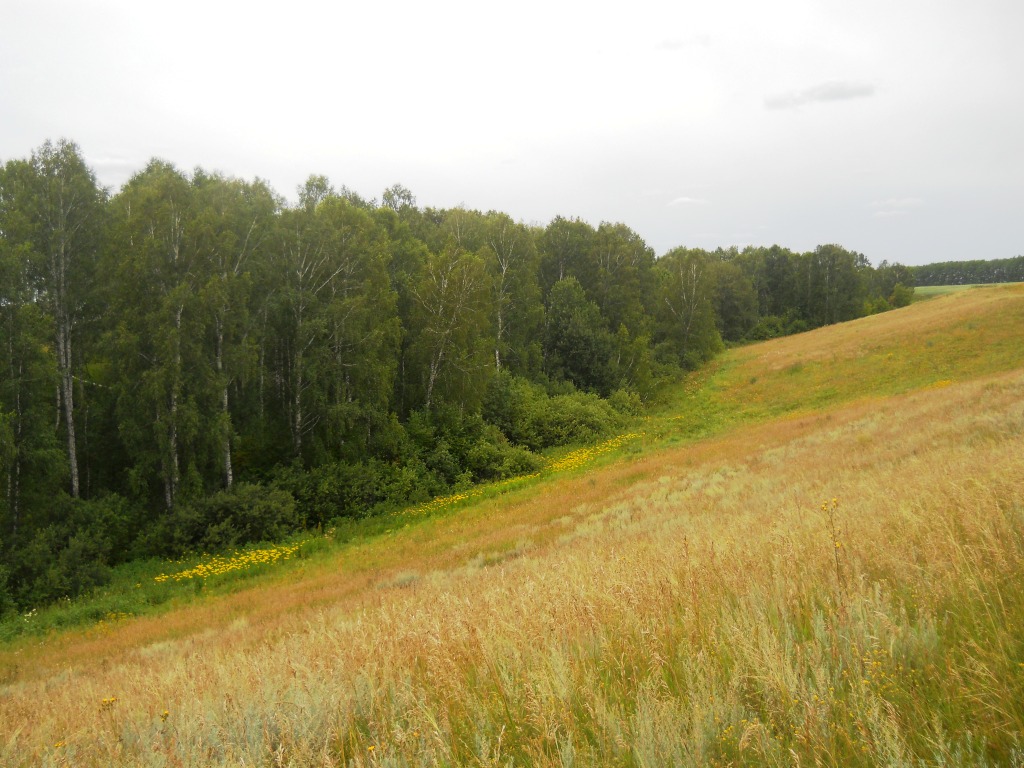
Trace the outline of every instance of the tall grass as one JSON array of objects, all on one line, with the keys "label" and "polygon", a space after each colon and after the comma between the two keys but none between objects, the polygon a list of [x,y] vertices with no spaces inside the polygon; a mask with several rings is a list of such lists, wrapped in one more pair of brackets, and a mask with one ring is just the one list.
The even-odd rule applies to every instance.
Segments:
[{"label": "tall grass", "polygon": [[[857,398],[772,419],[586,473],[566,476],[365,542],[338,559],[334,573],[318,571],[305,581],[262,587],[246,607],[240,594],[209,603],[194,619],[209,629],[163,633],[145,621],[116,623],[73,641],[96,649],[62,665],[59,644],[21,648],[26,665],[0,691],[0,763],[7,765],[909,765],[1024,765],[1024,391],[1024,372],[1013,370],[887,397]],[[767,391],[788,392],[794,375],[761,368]],[[817,364],[807,337],[804,360],[804,370]],[[840,348],[842,340],[819,335],[823,347]],[[721,370],[744,370],[745,358]]]}]

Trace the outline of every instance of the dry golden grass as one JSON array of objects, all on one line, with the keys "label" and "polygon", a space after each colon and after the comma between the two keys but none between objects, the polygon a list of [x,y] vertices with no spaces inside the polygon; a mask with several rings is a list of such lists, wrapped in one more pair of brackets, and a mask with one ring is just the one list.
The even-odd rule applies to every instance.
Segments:
[{"label": "dry golden grass", "polygon": [[[888,353],[912,341],[921,348],[935,334],[943,344],[949,344],[948,334],[984,323],[983,333],[989,333],[1016,323],[1024,316],[1024,283],[956,293],[922,305],[870,316],[847,323],[818,329],[805,334],[774,340],[757,346],[757,353],[751,357],[763,373],[784,368],[792,363],[862,357],[884,347]],[[979,349],[975,351],[975,357],[988,359],[990,350]]]},{"label": "dry golden grass", "polygon": [[[0,762],[4,765],[795,765],[1024,765],[1024,382],[1024,322],[1006,323],[1024,308],[1024,291],[967,292],[921,304],[887,317],[734,351],[712,381],[718,399],[735,397],[729,384],[759,382],[766,399],[792,397],[794,363],[873,381],[865,355],[916,355],[909,342],[934,327],[936,355],[960,343],[947,329],[969,324],[991,342],[992,357],[919,378],[917,392],[864,391],[817,410],[806,407],[682,447],[650,451],[589,473],[547,481],[350,547],[329,565],[310,566],[276,585],[211,600],[168,615],[11,647],[0,660],[12,680],[0,690]],[[1016,332],[1016,362],[1005,343]]]},{"label": "dry golden grass", "polygon": [[806,409],[867,396],[878,397],[1015,369],[1022,365],[1024,329],[1024,283],[960,292],[921,304],[733,351],[719,363],[726,371],[719,396],[727,407],[771,413]]}]

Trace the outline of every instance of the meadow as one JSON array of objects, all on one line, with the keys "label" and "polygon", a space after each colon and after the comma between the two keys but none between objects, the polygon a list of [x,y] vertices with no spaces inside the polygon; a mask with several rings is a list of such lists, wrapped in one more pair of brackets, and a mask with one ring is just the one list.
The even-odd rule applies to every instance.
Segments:
[{"label": "meadow", "polygon": [[964,284],[960,285],[919,286],[914,289],[914,301],[921,301],[977,287],[981,287],[984,284]]},{"label": "meadow", "polygon": [[[1024,285],[968,290],[838,326],[732,350],[664,396],[646,420],[619,442],[564,455],[558,470],[465,498],[447,498],[302,558],[264,553],[266,577],[147,617],[114,616],[88,628],[13,639],[0,649],[0,763],[6,766],[407,765],[892,765],[1024,765],[1024,418]],[[164,564],[165,582],[196,566]]]}]

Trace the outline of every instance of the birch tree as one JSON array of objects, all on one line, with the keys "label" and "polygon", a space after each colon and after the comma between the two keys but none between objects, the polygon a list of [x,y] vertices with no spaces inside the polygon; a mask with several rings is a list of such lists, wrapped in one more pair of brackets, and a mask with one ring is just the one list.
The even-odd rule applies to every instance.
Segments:
[{"label": "birch tree", "polygon": [[702,251],[678,248],[671,251],[657,262],[657,272],[659,280],[658,297],[659,338],[667,343],[684,366],[694,368],[709,359],[723,347],[715,322],[713,303],[715,284],[714,270],[708,255]]},{"label": "birch tree", "polygon": [[198,443],[211,439],[206,424],[200,424],[202,415],[211,412],[204,389],[211,383],[210,367],[202,351],[203,326],[198,293],[202,283],[195,247],[193,190],[189,180],[168,163],[154,160],[140,173],[132,178],[113,201],[111,251],[107,276],[117,287],[110,298],[118,321],[111,333],[117,370],[117,406],[121,433],[133,456],[132,485],[139,492],[158,476],[166,510],[174,507],[186,478],[194,486],[194,473],[205,460],[195,455]]},{"label": "birch tree", "polygon": [[229,489],[233,484],[235,475],[233,452],[235,425],[231,404],[232,387],[239,388],[247,371],[254,367],[255,337],[250,324],[251,262],[261,257],[269,242],[273,229],[273,219],[279,204],[272,192],[261,182],[248,183],[215,175],[199,173],[195,179],[196,249],[201,271],[201,303],[209,316],[209,325],[212,332],[212,354],[220,411],[217,429],[220,442],[220,466],[223,485]]},{"label": "birch tree", "polygon": [[491,289],[491,303],[494,328],[494,353],[495,369],[499,371],[510,356],[519,372],[525,372],[528,366],[528,353],[542,317],[539,286],[537,277],[538,255],[533,234],[525,225],[514,222],[507,214],[490,212],[484,223],[484,244],[479,252],[483,258]]},{"label": "birch tree", "polygon": [[5,237],[26,247],[24,254],[33,276],[37,296],[52,322],[58,382],[57,402],[65,440],[70,494],[76,497],[81,493],[76,425],[75,384],[78,362],[76,355],[76,336],[82,303],[91,283],[91,277],[101,241],[105,194],[98,186],[94,174],[84,161],[77,145],[66,140],[55,143],[46,142],[26,161],[11,161],[5,168],[5,207],[11,209]]},{"label": "birch tree", "polygon": [[439,391],[443,389],[445,396],[471,404],[481,396],[482,388],[473,385],[479,383],[484,366],[481,356],[486,325],[485,298],[486,275],[480,258],[451,244],[438,254],[431,254],[423,265],[418,280],[412,290],[417,306],[415,321],[416,345],[421,363],[424,408],[430,410]]}]

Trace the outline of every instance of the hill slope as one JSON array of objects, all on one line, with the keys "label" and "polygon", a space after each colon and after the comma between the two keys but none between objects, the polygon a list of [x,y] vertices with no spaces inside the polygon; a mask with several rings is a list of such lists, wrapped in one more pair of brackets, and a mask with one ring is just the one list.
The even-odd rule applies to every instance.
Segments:
[{"label": "hill slope", "polygon": [[0,761],[5,765],[434,764],[789,765],[797,761],[847,765],[1006,764],[1024,758],[1024,451],[1024,286],[964,292],[840,326],[732,351],[690,382],[646,425],[646,438],[619,461],[552,479],[354,544],[329,562],[310,562],[276,584],[201,603],[159,618],[130,621],[3,651],[6,682],[0,693]]}]

